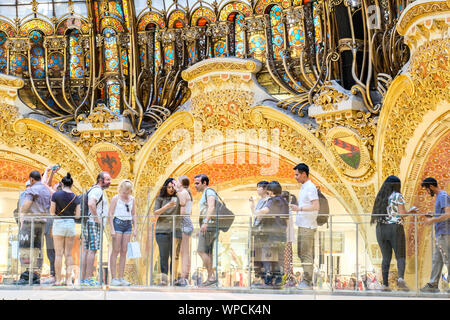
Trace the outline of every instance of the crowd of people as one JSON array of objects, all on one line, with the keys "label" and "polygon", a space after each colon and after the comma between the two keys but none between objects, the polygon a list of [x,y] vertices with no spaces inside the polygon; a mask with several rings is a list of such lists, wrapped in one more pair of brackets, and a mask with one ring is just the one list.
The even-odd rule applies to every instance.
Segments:
[{"label": "crowd of people", "polygon": [[[48,257],[55,286],[73,284],[70,271],[73,266],[72,250],[75,234],[75,223],[81,219],[83,249],[80,279],[80,285],[95,286],[99,284],[93,276],[97,251],[101,248],[102,233],[105,226],[109,225],[112,242],[112,249],[109,259],[112,286],[126,286],[131,284],[124,277],[128,243],[137,236],[136,209],[132,182],[126,179],[119,184],[118,193],[108,203],[104,190],[111,185],[111,176],[106,172],[101,172],[97,178],[97,183],[80,197],[72,192],[73,179],[69,173],[59,182],[52,186],[53,176],[59,168],[50,166],[42,175],[37,171],[30,172],[27,188],[19,198],[21,264],[27,268],[21,275],[19,284],[39,283],[40,269],[42,265],[41,240],[45,234]],[[251,286],[266,288],[296,287],[300,289],[313,289],[315,234],[322,211],[321,193],[309,177],[309,167],[302,162],[293,168],[293,175],[301,186],[297,197],[284,190],[278,181],[261,181],[256,184],[257,201],[253,197],[249,199],[253,219],[252,230],[252,266],[255,274]],[[192,284],[194,275],[190,280],[191,260],[190,238],[195,230],[191,218],[193,207],[193,197],[190,191],[190,181],[188,177],[182,176],[177,178],[168,178],[163,184],[156,198],[152,213],[156,217],[155,238],[159,251],[160,285],[186,286]],[[418,211],[414,206],[407,211],[401,191],[401,182],[398,177],[388,176],[375,197],[370,224],[375,224],[376,236],[382,255],[382,290],[389,291],[389,271],[393,251],[396,257],[398,273],[397,286],[399,290],[409,290],[404,277],[406,265],[406,242],[403,224],[407,216]],[[207,175],[199,174],[194,177],[194,188],[200,193],[198,242],[196,250],[202,261],[207,273],[206,280],[194,280],[201,287],[218,286],[218,281],[213,262],[213,254],[219,234],[217,209],[224,202],[211,186]],[[435,227],[435,243],[430,281],[421,290],[425,292],[437,292],[444,263],[450,271],[450,205],[449,196],[438,184],[434,178],[428,177],[421,184],[431,196],[436,196],[434,213],[426,215],[424,223]],[[292,243],[297,240],[297,252],[303,271],[301,279],[294,275],[292,265]],[[169,278],[169,273],[173,274],[173,251],[181,257],[181,274],[173,283]],[[66,275],[64,279],[61,273],[63,256],[66,264]],[[84,211],[87,215],[84,220],[79,218]],[[49,212],[54,219],[44,217]],[[356,288],[356,278],[351,284]]]}]

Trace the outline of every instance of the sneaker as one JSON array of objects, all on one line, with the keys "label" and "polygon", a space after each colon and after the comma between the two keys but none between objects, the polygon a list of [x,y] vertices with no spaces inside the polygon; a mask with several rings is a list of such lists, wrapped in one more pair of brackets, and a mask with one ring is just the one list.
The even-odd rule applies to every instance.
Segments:
[{"label": "sneaker", "polygon": [[392,291],[391,288],[387,287],[389,286],[382,285],[381,287],[381,291],[387,292],[391,292]]},{"label": "sneaker", "polygon": [[93,286],[99,286],[99,284],[96,280],[92,279],[88,280],[85,281],[87,281],[87,285],[92,287]]},{"label": "sneaker", "polygon": [[183,278],[181,278],[177,280],[174,285],[177,286],[184,287],[188,285],[189,284],[187,279]]},{"label": "sneaker", "polygon": [[126,280],[122,278],[123,279],[119,279],[119,282],[120,280],[122,286],[130,286],[131,283]]},{"label": "sneaker", "polygon": [[424,287],[420,289],[420,292],[429,293],[435,293],[439,292],[439,289],[437,284],[433,284],[427,283]]},{"label": "sneaker", "polygon": [[24,279],[20,279],[16,281],[15,284],[18,285],[28,285],[29,283],[29,281]]},{"label": "sneaker", "polygon": [[88,287],[89,285],[89,280],[80,280],[80,286],[84,287]]},{"label": "sneaker", "polygon": [[410,291],[410,290],[406,283],[404,279],[400,278],[399,278],[397,282],[397,286],[399,290],[404,291]]},{"label": "sneaker", "polygon": [[110,283],[110,286],[121,286],[122,284],[122,282],[118,279],[112,279]]},{"label": "sneaker", "polygon": [[216,280],[208,280],[204,282],[199,286],[204,287],[208,287],[218,283],[218,281]]},{"label": "sneaker", "polygon": [[40,284],[47,285],[54,284],[56,281],[54,277],[50,277],[44,280],[41,280]]},{"label": "sneaker", "polygon": [[297,285],[297,289],[304,290],[312,290],[312,287],[307,281],[303,280]]}]

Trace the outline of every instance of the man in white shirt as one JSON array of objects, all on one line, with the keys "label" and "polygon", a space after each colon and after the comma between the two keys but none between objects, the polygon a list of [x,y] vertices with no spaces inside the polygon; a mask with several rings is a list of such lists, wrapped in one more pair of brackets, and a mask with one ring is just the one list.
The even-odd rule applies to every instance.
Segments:
[{"label": "man in white shirt", "polygon": [[94,286],[99,284],[95,280],[91,279],[94,269],[94,264],[96,253],[100,248],[101,226],[103,222],[103,216],[107,215],[108,211],[108,205],[106,197],[104,194],[103,190],[109,188],[111,181],[111,175],[107,172],[101,172],[97,177],[97,184],[92,187],[88,192],[88,198],[89,216],[88,220],[83,227],[84,243],[83,261],[81,273],[81,285]]},{"label": "man in white shirt", "polygon": [[297,211],[296,223],[298,230],[298,236],[297,240],[298,248],[298,255],[301,261],[304,272],[303,278],[298,287],[301,289],[312,289],[312,283],[314,256],[314,238],[317,227],[317,219],[319,208],[319,199],[317,189],[316,187],[309,178],[309,168],[305,163],[301,163],[294,167],[295,179],[302,184],[298,197],[298,205],[290,205],[292,211]]}]

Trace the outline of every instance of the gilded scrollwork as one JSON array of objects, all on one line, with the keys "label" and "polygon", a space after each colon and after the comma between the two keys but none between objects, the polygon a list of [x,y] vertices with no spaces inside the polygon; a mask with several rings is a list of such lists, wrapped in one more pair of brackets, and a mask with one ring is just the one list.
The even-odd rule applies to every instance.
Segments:
[{"label": "gilded scrollwork", "polygon": [[400,163],[405,154],[405,149],[407,144],[424,115],[431,110],[435,110],[438,104],[445,101],[450,101],[450,73],[447,71],[450,69],[449,54],[450,40],[448,39],[439,39],[428,42],[421,46],[413,55],[408,70],[407,70],[414,85],[414,89],[412,95],[405,91],[400,94],[394,105],[387,109],[390,115],[386,115],[387,123],[384,136],[384,146],[381,160],[382,170],[382,176],[397,175],[400,171]]},{"label": "gilded scrollwork", "polygon": [[329,86],[324,86],[321,90],[313,99],[314,104],[319,105],[321,106],[324,111],[335,111],[338,109],[337,108],[336,104],[349,99],[348,95],[341,92],[340,92],[334,88]]}]

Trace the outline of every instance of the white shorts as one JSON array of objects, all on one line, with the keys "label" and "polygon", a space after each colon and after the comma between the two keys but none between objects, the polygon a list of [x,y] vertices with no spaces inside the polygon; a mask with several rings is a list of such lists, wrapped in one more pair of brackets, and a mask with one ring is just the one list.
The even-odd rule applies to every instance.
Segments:
[{"label": "white shorts", "polygon": [[75,228],[75,223],[74,219],[55,219],[53,223],[53,227],[52,231],[54,236],[58,236],[71,237],[76,235]]}]

